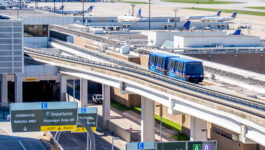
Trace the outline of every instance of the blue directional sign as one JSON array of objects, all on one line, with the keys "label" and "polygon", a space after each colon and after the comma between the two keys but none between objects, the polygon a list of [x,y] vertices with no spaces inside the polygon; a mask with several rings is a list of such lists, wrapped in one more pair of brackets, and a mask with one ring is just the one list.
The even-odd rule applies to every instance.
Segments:
[{"label": "blue directional sign", "polygon": [[46,102],[42,102],[41,105],[41,109],[47,109],[48,107],[48,103]]},{"label": "blue directional sign", "polygon": [[137,149],[144,149],[144,143],[137,143]]},{"label": "blue directional sign", "polygon": [[155,142],[134,142],[130,143],[127,143],[126,146],[126,150],[155,150]]},{"label": "blue directional sign", "polygon": [[[93,132],[96,131],[97,123],[97,113],[98,115],[97,107],[80,107],[82,108],[78,108],[78,118],[81,119],[86,120],[90,127]],[[87,132],[87,131],[84,125],[78,124],[76,130],[75,130],[71,132]]]}]

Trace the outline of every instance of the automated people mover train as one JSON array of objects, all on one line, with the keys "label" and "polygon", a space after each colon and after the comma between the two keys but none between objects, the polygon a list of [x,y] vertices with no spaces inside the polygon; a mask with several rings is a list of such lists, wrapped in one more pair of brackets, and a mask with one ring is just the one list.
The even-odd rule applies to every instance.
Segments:
[{"label": "automated people mover train", "polygon": [[202,62],[184,58],[165,53],[150,53],[149,56],[148,66],[149,70],[157,73],[165,75],[182,80],[191,82],[195,83],[202,82],[204,77],[204,74]]}]

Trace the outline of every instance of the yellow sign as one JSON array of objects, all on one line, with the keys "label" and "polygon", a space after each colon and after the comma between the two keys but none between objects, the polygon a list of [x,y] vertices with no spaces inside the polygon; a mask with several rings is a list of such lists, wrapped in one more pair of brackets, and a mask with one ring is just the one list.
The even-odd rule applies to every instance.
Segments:
[{"label": "yellow sign", "polygon": [[37,81],[37,78],[26,78],[26,81]]},{"label": "yellow sign", "polygon": [[[86,128],[84,127],[77,127],[76,130],[70,132],[87,132]],[[96,131],[96,127],[91,127],[91,129],[94,133]]]},{"label": "yellow sign", "polygon": [[40,127],[40,131],[71,131],[76,130],[76,125],[58,125],[56,126],[42,126]]}]

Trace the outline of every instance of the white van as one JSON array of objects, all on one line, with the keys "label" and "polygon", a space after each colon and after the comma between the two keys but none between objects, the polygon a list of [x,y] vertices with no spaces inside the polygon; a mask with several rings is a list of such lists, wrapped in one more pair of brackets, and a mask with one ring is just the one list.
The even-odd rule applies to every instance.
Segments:
[{"label": "white van", "polygon": [[93,94],[92,98],[92,102],[97,104],[102,103],[103,99],[102,94]]}]

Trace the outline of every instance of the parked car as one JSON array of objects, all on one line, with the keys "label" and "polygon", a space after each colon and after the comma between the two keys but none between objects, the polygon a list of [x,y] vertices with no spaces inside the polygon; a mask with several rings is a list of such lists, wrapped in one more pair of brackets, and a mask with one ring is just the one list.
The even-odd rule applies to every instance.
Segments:
[{"label": "parked car", "polygon": [[92,102],[97,104],[102,103],[103,99],[102,94],[93,94],[92,98]]}]

